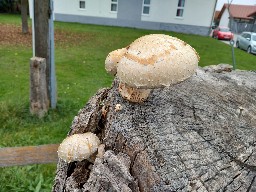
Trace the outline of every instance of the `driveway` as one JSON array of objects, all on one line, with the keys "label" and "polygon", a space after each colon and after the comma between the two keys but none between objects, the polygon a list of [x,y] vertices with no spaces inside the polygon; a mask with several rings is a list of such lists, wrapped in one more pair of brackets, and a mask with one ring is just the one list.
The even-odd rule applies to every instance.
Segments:
[{"label": "driveway", "polygon": [[[234,47],[236,47],[236,42],[238,34],[234,34]],[[219,40],[222,42],[226,44],[230,45],[230,41],[224,40]],[[212,36],[213,29],[210,34],[211,38]]]},{"label": "driveway", "polygon": [[[234,42],[234,47],[236,47],[236,42],[238,34],[234,34],[234,40],[233,38]],[[221,40],[222,42],[227,44],[230,45],[230,41]]]}]

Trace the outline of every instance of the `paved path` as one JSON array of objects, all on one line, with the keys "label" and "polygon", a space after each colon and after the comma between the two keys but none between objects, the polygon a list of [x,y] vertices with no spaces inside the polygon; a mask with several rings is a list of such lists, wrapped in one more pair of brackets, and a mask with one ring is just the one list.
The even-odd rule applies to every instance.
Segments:
[{"label": "paved path", "polygon": [[[236,47],[236,43],[237,37],[239,35],[235,34],[234,35],[234,40],[235,44],[234,47]],[[221,40],[222,42],[230,45],[230,41]]]},{"label": "paved path", "polygon": [[[234,43],[235,41],[234,47],[236,47],[236,42],[238,34],[234,34]],[[226,44],[230,45],[230,41],[224,40],[219,40],[222,42]],[[213,29],[211,33],[210,32],[210,37],[212,37],[212,35]]]}]

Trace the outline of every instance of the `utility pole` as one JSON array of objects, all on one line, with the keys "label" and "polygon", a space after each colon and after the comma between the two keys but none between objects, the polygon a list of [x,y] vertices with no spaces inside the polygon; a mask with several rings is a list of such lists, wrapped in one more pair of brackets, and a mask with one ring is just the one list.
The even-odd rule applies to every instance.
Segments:
[{"label": "utility pole", "polygon": [[50,11],[49,26],[49,30],[50,38],[49,36],[50,52],[50,98],[51,108],[56,108],[57,100],[57,90],[56,86],[57,86],[56,80],[55,65],[55,60],[54,43],[54,5],[53,0],[50,0]]},{"label": "utility pole", "polygon": [[234,0],[227,0],[228,3],[227,8],[229,16],[229,27],[232,32],[233,19],[230,11],[230,7],[233,1]]}]

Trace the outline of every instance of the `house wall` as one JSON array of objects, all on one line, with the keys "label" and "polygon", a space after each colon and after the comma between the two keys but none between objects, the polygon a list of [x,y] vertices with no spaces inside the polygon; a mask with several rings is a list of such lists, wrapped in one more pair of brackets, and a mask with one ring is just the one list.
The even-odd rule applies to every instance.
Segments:
[{"label": "house wall", "polygon": [[105,1],[99,0],[85,0],[86,4],[86,9],[80,9],[79,6],[79,0],[54,0],[54,7],[55,13],[61,14],[74,15],[81,15],[95,17],[115,18],[117,18],[117,13],[115,12],[111,12],[111,0],[103,0]]},{"label": "house wall", "polygon": [[142,6],[143,0],[118,0],[118,13],[110,12],[111,0],[86,0],[86,10],[79,9],[79,0],[54,0],[54,4],[55,20],[59,21],[84,23],[93,24],[107,25],[139,28],[146,29],[162,30],[180,32],[184,33],[204,35],[205,36],[209,35],[210,28],[216,1],[217,0],[186,0],[183,18],[177,18],[176,16],[178,0],[151,0],[150,11],[150,15],[142,15]]},{"label": "house wall", "polygon": [[143,0],[118,0],[118,9],[117,18],[121,20],[138,21],[142,20],[141,19],[142,1]]},{"label": "house wall", "polygon": [[[180,18],[176,17],[177,8],[178,4],[178,0],[151,0],[150,14],[148,15],[142,15],[141,20],[144,21],[162,22],[167,23],[171,23],[189,25],[206,26],[210,26],[213,15],[213,12],[215,8],[215,1],[213,0],[186,0],[184,10],[184,14],[182,18]],[[158,2],[161,1],[161,3]]]},{"label": "house wall", "polygon": [[226,8],[222,15],[219,23],[219,26],[228,27],[229,27],[229,14],[227,9]]}]

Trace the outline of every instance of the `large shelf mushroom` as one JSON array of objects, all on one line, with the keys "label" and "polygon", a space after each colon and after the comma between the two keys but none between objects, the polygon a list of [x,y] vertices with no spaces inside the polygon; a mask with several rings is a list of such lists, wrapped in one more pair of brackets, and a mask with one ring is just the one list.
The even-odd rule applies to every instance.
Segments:
[{"label": "large shelf mushroom", "polygon": [[149,34],[151,35],[146,35],[137,39],[127,47],[113,51],[107,56],[105,63],[106,70],[111,74],[116,74],[116,75],[120,81],[119,91],[122,97],[132,102],[142,102],[146,100],[150,93],[151,89],[172,85],[183,81],[194,74],[200,58],[195,49],[188,44],[178,38],[162,34]]}]

